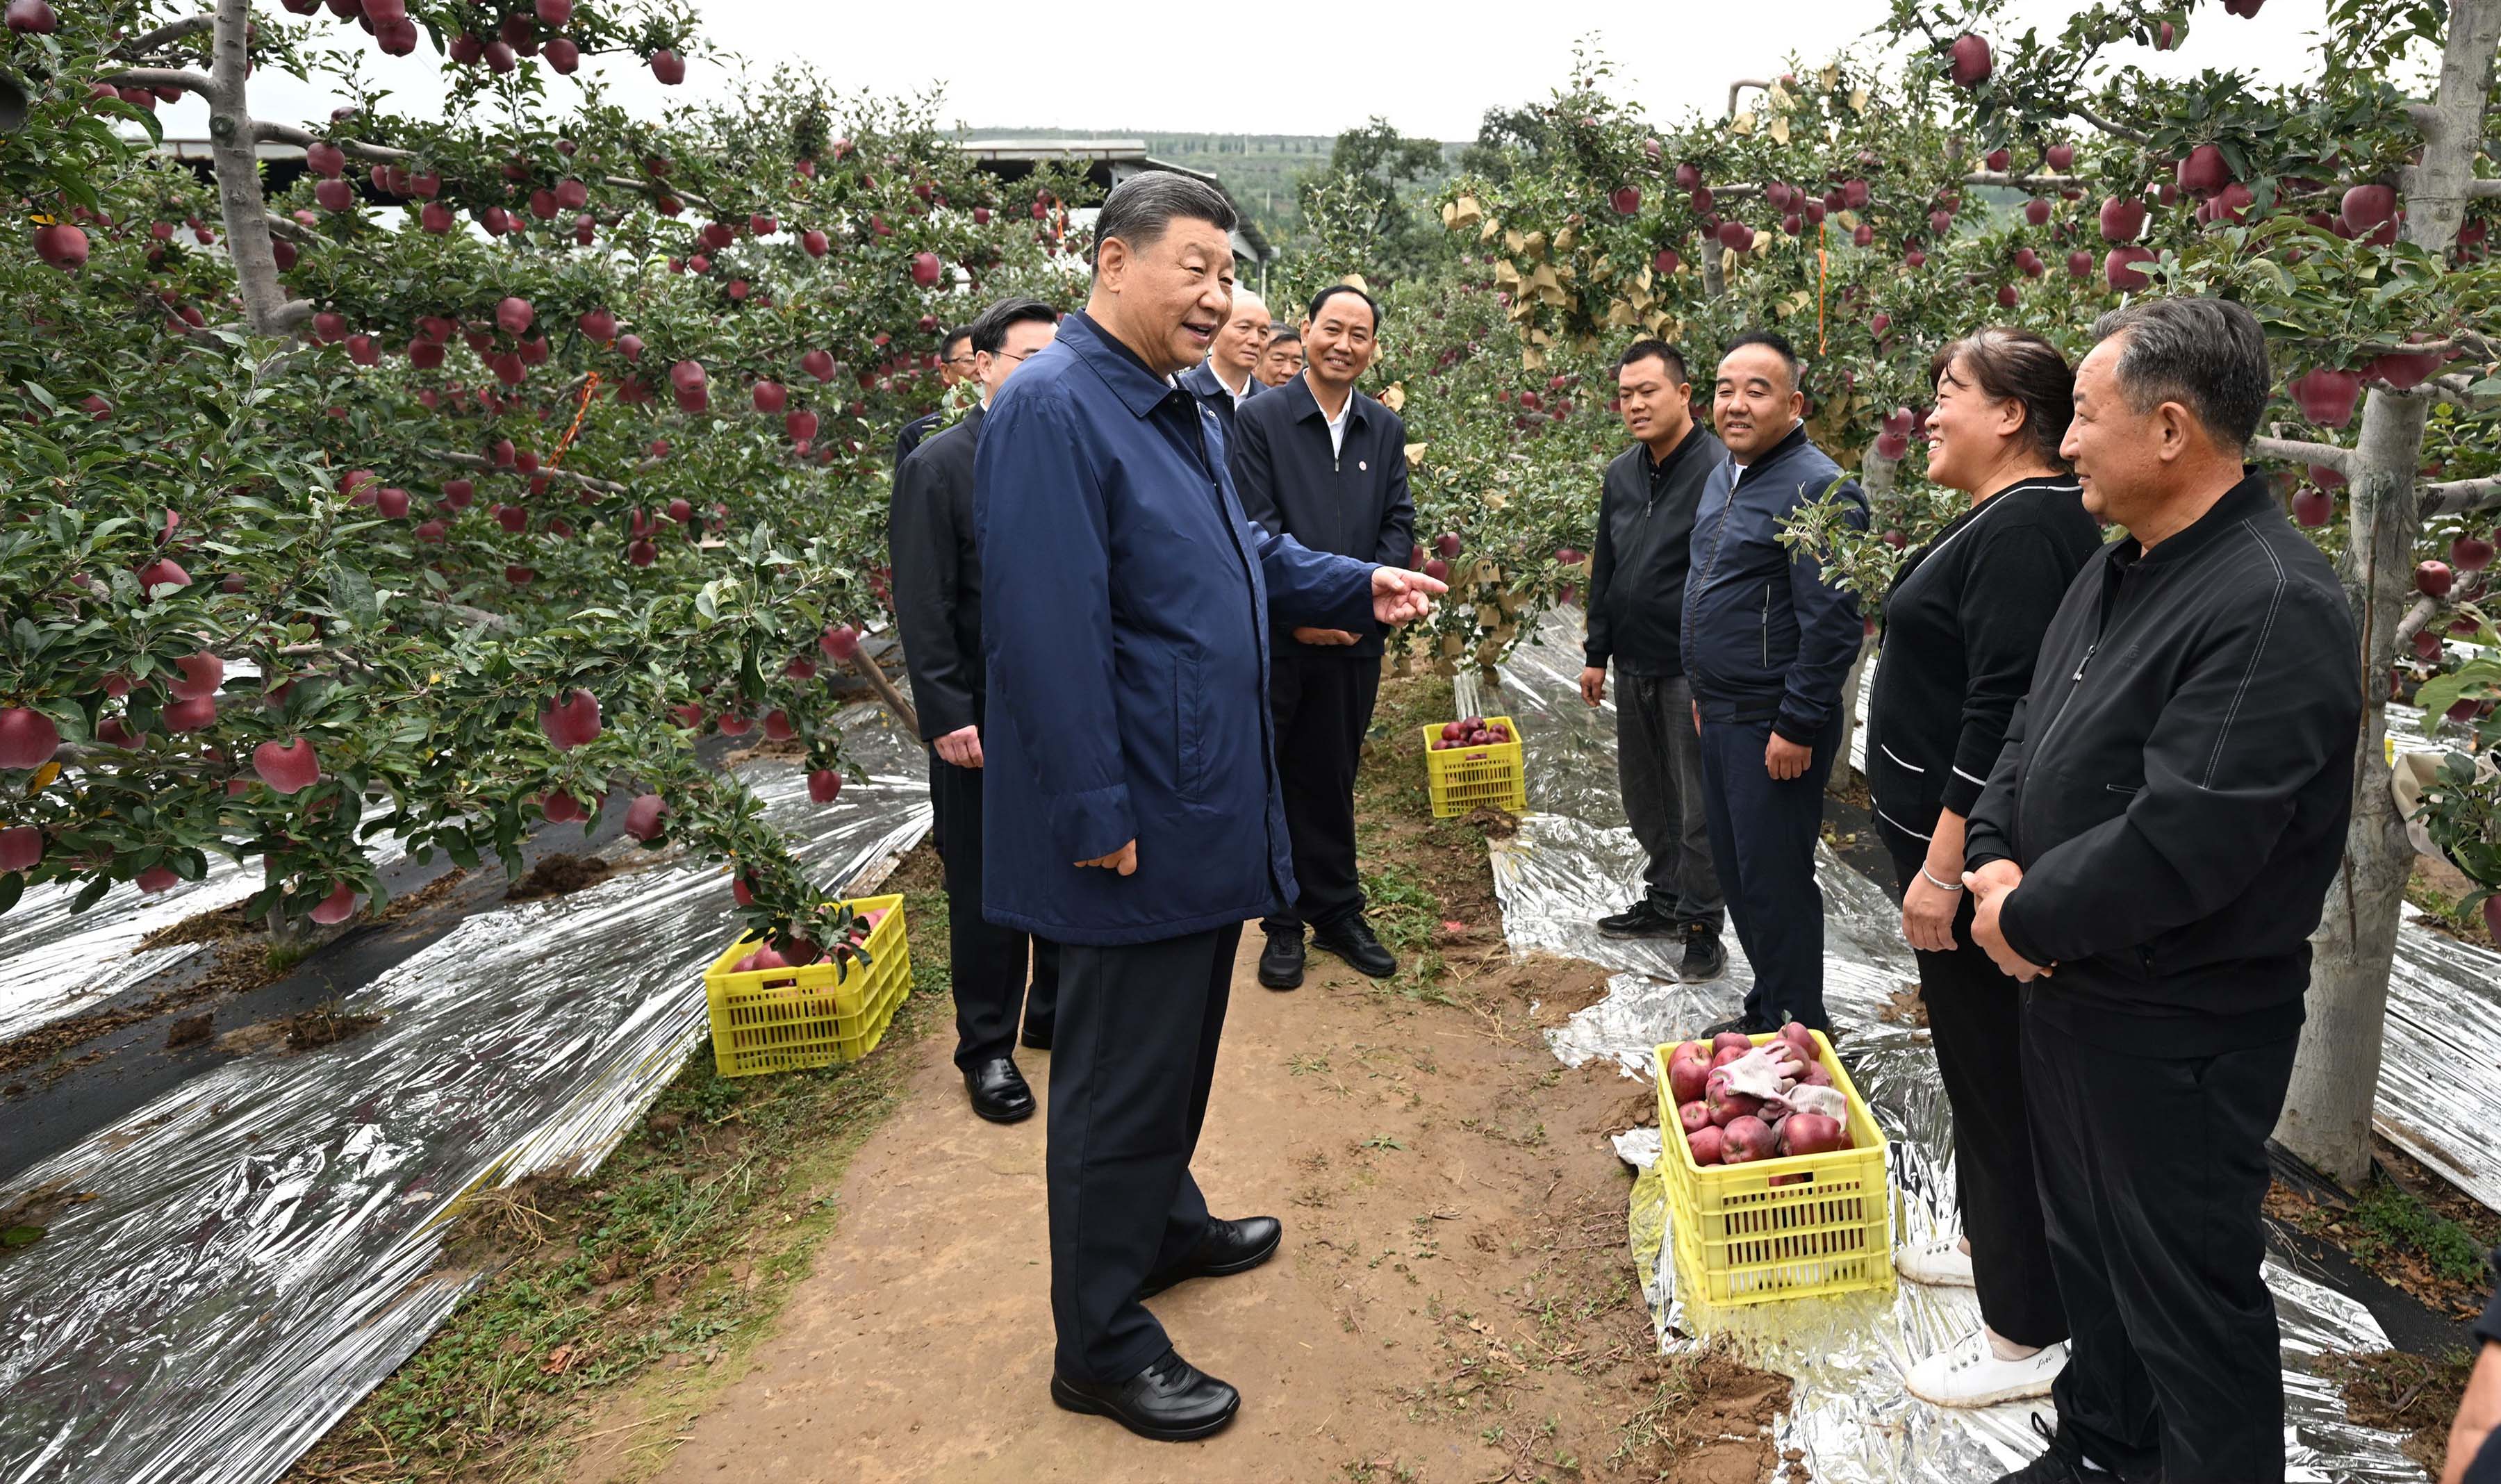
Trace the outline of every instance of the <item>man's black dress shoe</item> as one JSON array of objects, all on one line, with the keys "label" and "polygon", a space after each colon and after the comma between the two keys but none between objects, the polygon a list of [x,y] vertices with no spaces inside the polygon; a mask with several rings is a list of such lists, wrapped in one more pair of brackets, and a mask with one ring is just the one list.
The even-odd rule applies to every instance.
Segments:
[{"label": "man's black dress shoe", "polygon": [[1305,944],[1301,928],[1288,931],[1270,931],[1258,961],[1256,976],[1261,985],[1272,990],[1286,991],[1297,988],[1303,983],[1305,972]]},{"label": "man's black dress shoe", "polygon": [[1312,942],[1314,946],[1338,956],[1359,971],[1373,978],[1386,978],[1396,973],[1398,961],[1376,937],[1366,922],[1359,915],[1327,928],[1315,929]]},{"label": "man's black dress shoe", "polygon": [[1237,1220],[1212,1219],[1208,1230],[1195,1246],[1175,1266],[1150,1275],[1138,1291],[1141,1298],[1150,1298],[1189,1279],[1235,1274],[1258,1266],[1274,1256],[1282,1240],[1282,1224],[1274,1217],[1255,1217]]},{"label": "man's black dress shoe", "polygon": [[984,1120],[1004,1124],[1019,1122],[1033,1115],[1037,1105],[1027,1083],[1012,1059],[1001,1057],[978,1063],[963,1074],[973,1109]]},{"label": "man's black dress shoe", "polygon": [[1040,1051],[1050,1051],[1052,1046],[1052,1033],[1050,1028],[1036,1028],[1028,1024],[1021,1031],[1020,1042],[1024,1047]]},{"label": "man's black dress shoe", "polygon": [[1109,1417],[1140,1435],[1153,1440],[1187,1441],[1211,1435],[1230,1423],[1238,1411],[1241,1397],[1235,1388],[1195,1368],[1171,1349],[1128,1381],[1105,1384],[1071,1380],[1054,1373],[1050,1387],[1055,1404],[1072,1412]]}]

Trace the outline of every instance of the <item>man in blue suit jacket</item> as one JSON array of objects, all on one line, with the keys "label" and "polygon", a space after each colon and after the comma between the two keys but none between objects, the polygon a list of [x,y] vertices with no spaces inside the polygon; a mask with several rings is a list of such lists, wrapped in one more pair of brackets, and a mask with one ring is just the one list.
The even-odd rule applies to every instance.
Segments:
[{"label": "man in blue suit jacket", "polygon": [[1439,585],[1420,575],[1309,550],[1251,524],[1233,491],[1217,417],[1173,380],[1204,356],[1230,306],[1234,210],[1220,192],[1178,173],[1150,172],[1121,183],[1101,207],[1089,304],[994,397],[976,455],[975,523],[984,575],[982,624],[989,692],[984,771],[986,917],[1064,945],[1049,1094],[1048,1176],[1055,1348],[1052,1399],[1069,1410],[1109,1416],[1145,1436],[1178,1441],[1212,1434],[1236,1414],[1239,1393],[1184,1362],[1141,1299],[1187,1279],[1245,1271],[1274,1255],[1282,1235],[1276,1219],[1215,1220],[1187,1168],[1205,1115],[1242,923],[1295,895],[1267,700],[1270,607],[1282,622],[1369,632],[1424,615]]}]

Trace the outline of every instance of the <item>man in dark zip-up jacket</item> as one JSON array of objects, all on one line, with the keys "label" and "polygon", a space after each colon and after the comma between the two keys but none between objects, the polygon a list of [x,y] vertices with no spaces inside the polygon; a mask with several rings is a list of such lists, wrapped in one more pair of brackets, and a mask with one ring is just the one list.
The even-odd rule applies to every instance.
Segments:
[{"label": "man in dark zip-up jacket", "polygon": [[1713,854],[1753,982],[1739,1017],[1713,1029],[1761,1033],[1792,1019],[1816,1029],[1829,1029],[1822,995],[1822,901],[1814,871],[1823,795],[1843,732],[1843,685],[1865,635],[1855,598],[1827,580],[1813,555],[1792,552],[1779,540],[1782,522],[1805,504],[1830,498],[1844,501],[1851,524],[1864,528],[1868,511],[1863,491],[1807,438],[1795,353],[1776,332],[1755,331],[1737,337],[1720,361],[1715,390],[1715,418],[1729,457],[1712,470],[1695,516],[1680,639],[1699,725]]},{"label": "man in dark zip-up jacket", "polygon": [[2045,635],[2035,674],[1966,833],[1975,940],[2025,988],[2024,1072],[2052,1266],[2073,1333],[2070,1363],[2052,1390],[2059,1423],[2052,1449],[2013,1480],[2133,1479],[2281,1481],[2284,1466],[2277,1324],[2264,1281],[2260,1203],[2270,1181],[2264,1144],[2283,1107],[2301,1024],[2313,932],[2344,851],[2362,684],[2351,613],[2330,561],[2284,519],[2266,485],[2241,462],[2271,388],[2263,330],[2247,309],[2217,299],[2144,301],[2104,317],[2076,380],[2076,417],[2061,452],[2075,464],[2088,512],[2128,531],[2084,567]]},{"label": "man in dark zip-up jacket", "polygon": [[1634,442],[1606,470],[1592,556],[1582,695],[1592,706],[1602,703],[1611,660],[1619,682],[1616,701],[1619,787],[1628,823],[1645,853],[1644,893],[1626,911],[1599,920],[1600,932],[1615,938],[1681,938],[1684,945],[1679,974],[1686,983],[1716,979],[1726,965],[1719,932],[1725,907],[1710,844],[1700,748],[1681,654],[1680,629],[1695,512],[1710,473],[1726,459],[1726,450],[1690,416],[1690,382],[1681,352],[1654,338],[1628,346],[1617,364],[1617,408]]},{"label": "man in dark zip-up jacket", "polygon": [[[1342,284],[1321,290],[1302,325],[1311,357],[1302,374],[1237,408],[1227,461],[1247,517],[1259,527],[1314,550],[1389,566],[1405,566],[1414,546],[1414,516],[1401,418],[1354,386],[1374,357],[1378,305],[1362,290]],[[1352,788],[1378,694],[1384,642],[1379,632],[1272,624],[1270,688],[1278,764],[1299,897],[1268,914],[1257,978],[1272,991],[1296,989],[1304,978],[1306,924],[1313,943],[1376,978],[1395,973],[1397,961],[1366,925],[1357,861]]]}]

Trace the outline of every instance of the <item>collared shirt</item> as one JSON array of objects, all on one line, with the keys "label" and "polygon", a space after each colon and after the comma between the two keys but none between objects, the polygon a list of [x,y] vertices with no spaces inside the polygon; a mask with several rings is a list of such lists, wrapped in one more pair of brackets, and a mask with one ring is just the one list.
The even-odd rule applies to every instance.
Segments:
[{"label": "collared shirt", "polygon": [[1769,461],[1773,455],[1784,451],[1790,442],[1803,436],[1804,420],[1797,420],[1779,442],[1751,463],[1739,463],[1731,454],[1729,461],[1732,468],[1731,483],[1732,489],[1741,483],[1749,470]]},{"label": "collared shirt", "polygon": [[1208,368],[1219,387],[1227,392],[1237,409],[1243,401],[1248,399],[1256,384],[1255,378],[1246,373],[1245,382],[1242,388],[1238,389],[1227,384],[1219,372],[1216,372],[1211,361]]},{"label": "collared shirt", "polygon": [[1351,388],[1338,413],[1333,417],[1324,416],[1328,432],[1331,440],[1333,456],[1342,456],[1344,440],[1349,419],[1353,403],[1353,396]]}]

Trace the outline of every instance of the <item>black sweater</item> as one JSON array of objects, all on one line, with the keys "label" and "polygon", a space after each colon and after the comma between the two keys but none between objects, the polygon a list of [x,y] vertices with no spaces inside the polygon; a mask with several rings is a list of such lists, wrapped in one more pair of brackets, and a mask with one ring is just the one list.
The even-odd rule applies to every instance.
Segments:
[{"label": "black sweater", "polygon": [[2192,524],[2147,552],[2131,537],[2105,547],[2071,585],[2046,635],[2030,690],[1968,826],[1968,864],[2012,858],[2025,872],[1999,919],[2011,948],[2055,974],[2034,984],[2025,1005],[2077,1036],[2113,1049],[2187,1058],[2269,1043],[2298,1033],[2314,931],[2343,853],[2362,700],[2355,636],[2346,598],[2327,557],[2285,520],[2262,479],[2248,477]]},{"label": "black sweater", "polygon": [[2101,543],[2101,526],[2083,508],[2079,485],[2071,475],[2018,481],[1965,512],[1903,563],[1883,606],[1883,647],[1868,709],[1866,770],[1878,816],[1897,849],[1922,854],[1942,809],[1968,817],[2002,749],[2009,722],[2031,680],[2044,634],[2071,582]]},{"label": "black sweater", "polygon": [[1695,423],[1662,462],[1654,463],[1646,445],[1635,443],[1612,461],[1605,472],[1586,605],[1585,663],[1603,668],[1612,659],[1619,673],[1657,678],[1683,675],[1680,629],[1695,512],[1710,472],[1727,456],[1717,438]]}]

